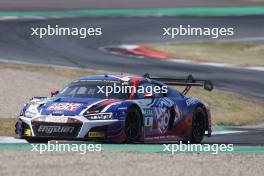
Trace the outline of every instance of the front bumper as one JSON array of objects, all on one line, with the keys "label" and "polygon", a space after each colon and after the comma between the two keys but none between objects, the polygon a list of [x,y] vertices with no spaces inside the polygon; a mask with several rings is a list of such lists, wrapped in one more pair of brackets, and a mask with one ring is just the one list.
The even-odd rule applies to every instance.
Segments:
[{"label": "front bumper", "polygon": [[[19,120],[16,126],[16,133],[22,138],[26,138],[30,137],[31,138],[35,137],[55,139],[62,138],[62,139],[67,138],[83,139],[92,138],[111,138],[112,135],[118,137],[123,136],[122,131],[123,123],[124,121],[116,119],[106,120],[89,120],[82,116],[52,116],[53,120],[37,121],[40,117],[30,118],[25,117],[20,115]],[[69,118],[74,119],[78,122],[72,123],[66,122]],[[59,118],[64,118],[64,122],[60,122],[53,119]],[[102,137],[99,132],[106,134]],[[40,116],[45,118],[46,116]]]}]

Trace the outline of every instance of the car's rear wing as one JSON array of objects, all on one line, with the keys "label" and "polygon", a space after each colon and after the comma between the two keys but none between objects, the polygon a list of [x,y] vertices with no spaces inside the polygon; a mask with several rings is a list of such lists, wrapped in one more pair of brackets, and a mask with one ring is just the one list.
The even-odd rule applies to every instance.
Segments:
[{"label": "car's rear wing", "polygon": [[150,77],[149,74],[145,74],[144,77],[147,78],[161,82],[162,82],[167,85],[178,86],[186,86],[186,88],[181,92],[186,95],[192,86],[197,86],[202,87],[206,90],[208,91],[212,91],[214,87],[212,82],[209,80],[204,80],[194,79],[192,75],[188,75],[188,77],[184,79],[182,78],[170,78],[154,77]]}]

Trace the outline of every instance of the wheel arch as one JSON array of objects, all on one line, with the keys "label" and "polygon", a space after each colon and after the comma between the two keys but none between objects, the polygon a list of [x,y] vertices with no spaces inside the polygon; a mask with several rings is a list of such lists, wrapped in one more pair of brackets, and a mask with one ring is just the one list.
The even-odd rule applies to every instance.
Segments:
[{"label": "wheel arch", "polygon": [[144,120],[143,122],[144,117],[143,119],[143,114],[141,108],[139,107],[140,106],[134,103],[130,105],[128,109],[133,108],[134,108],[139,112],[141,120],[141,125],[144,126]]}]

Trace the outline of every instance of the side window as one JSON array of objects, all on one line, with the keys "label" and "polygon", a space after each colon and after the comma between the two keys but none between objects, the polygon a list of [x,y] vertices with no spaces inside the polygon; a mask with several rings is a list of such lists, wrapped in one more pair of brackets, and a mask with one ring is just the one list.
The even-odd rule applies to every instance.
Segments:
[{"label": "side window", "polygon": [[92,87],[83,86],[79,87],[80,88],[76,91],[76,95],[74,96],[81,98],[83,98],[89,96],[94,96],[95,92],[95,89]]},{"label": "side window", "polygon": [[73,97],[76,93],[77,90],[78,92],[78,87],[74,87],[70,89],[69,89],[67,93],[69,96],[69,97]]},{"label": "side window", "polygon": [[155,98],[160,98],[165,96],[167,95],[162,92],[162,88],[161,85],[155,84],[156,83],[147,82],[144,82],[140,83],[137,89],[137,97],[138,99],[142,99],[146,96],[144,95],[150,93],[152,94],[155,94]]},{"label": "side window", "polygon": [[87,90],[87,88],[83,86],[82,87],[81,86],[77,92],[77,94],[85,94]]},{"label": "side window", "polygon": [[85,96],[87,89],[85,86],[80,86],[82,87],[79,87],[74,96],[78,98],[80,98],[85,97]]}]

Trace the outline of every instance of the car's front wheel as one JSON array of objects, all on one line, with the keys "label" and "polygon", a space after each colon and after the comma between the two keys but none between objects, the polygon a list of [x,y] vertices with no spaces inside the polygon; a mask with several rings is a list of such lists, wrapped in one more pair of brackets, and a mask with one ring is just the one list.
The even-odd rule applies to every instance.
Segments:
[{"label": "car's front wheel", "polygon": [[192,123],[192,138],[191,142],[194,143],[201,143],[205,134],[206,126],[206,115],[204,111],[201,107],[197,107],[195,111],[193,116]]},{"label": "car's front wheel", "polygon": [[125,122],[125,126],[126,142],[131,143],[137,142],[140,139],[142,130],[142,126],[141,121],[142,123],[140,112],[135,108],[130,108],[127,114]]}]

